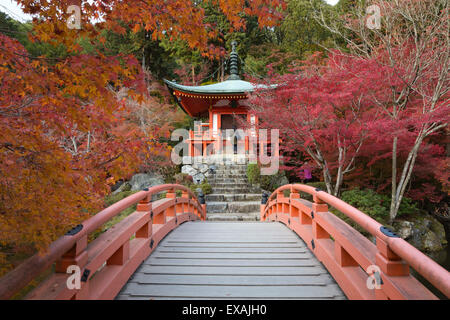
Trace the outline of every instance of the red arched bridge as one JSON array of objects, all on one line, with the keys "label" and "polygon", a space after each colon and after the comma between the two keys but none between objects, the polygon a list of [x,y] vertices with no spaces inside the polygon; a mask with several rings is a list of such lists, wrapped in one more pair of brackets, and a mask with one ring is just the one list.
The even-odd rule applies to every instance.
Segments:
[{"label": "red arched bridge", "polygon": [[[44,271],[54,266],[54,273],[27,295],[28,299],[269,299],[438,299],[432,293],[410,274],[410,266],[414,269],[444,295],[450,298],[450,277],[449,272],[392,232],[362,212],[323,191],[304,185],[293,184],[281,187],[261,202],[261,222],[206,222],[206,203],[201,195],[198,200],[188,188],[178,185],[163,185],[139,192],[107,208],[75,228],[51,245],[47,254],[33,256],[0,279],[0,299],[9,299]],[[92,241],[89,236],[106,222],[128,208],[137,204],[136,211]],[[374,237],[375,244],[328,210],[330,206],[341,212]],[[166,191],[164,198],[152,202],[152,197]],[[302,194],[309,194],[312,202],[302,198]]]}]

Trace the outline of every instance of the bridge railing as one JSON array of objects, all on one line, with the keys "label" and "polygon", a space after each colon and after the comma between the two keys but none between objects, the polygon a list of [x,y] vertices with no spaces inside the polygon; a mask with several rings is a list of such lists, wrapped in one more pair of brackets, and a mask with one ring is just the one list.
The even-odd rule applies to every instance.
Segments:
[{"label": "bridge railing", "polygon": [[[70,231],[64,236],[53,242],[45,255],[36,255],[30,258],[0,279],[0,299],[9,299],[40,274],[55,264],[55,273],[43,282],[25,298],[30,299],[74,300],[83,299],[113,299],[142,262],[147,258],[161,240],[172,230],[184,222],[192,220],[206,220],[206,205],[198,200],[191,190],[183,186],[170,184],[157,186],[141,191],[122,200],[105,209]],[[137,204],[136,211],[89,243],[89,235],[96,231],[105,223],[125,210]],[[165,198],[152,202],[152,196],[162,192],[167,192]]]},{"label": "bridge railing", "polygon": [[[410,265],[415,270],[446,296],[450,298],[450,273],[434,261],[376,221],[367,215],[339,199],[325,192],[306,185],[295,184],[284,186],[278,189],[269,197],[263,200],[261,207],[261,220],[278,221],[283,223],[299,235],[332,275],[349,299],[438,299],[432,293],[410,274]],[[376,245],[345,222],[329,211],[328,205],[335,208],[372,235],[376,240]],[[301,198],[300,193],[305,193],[314,197],[312,202]],[[285,190],[291,192],[288,197],[284,195]]]}]

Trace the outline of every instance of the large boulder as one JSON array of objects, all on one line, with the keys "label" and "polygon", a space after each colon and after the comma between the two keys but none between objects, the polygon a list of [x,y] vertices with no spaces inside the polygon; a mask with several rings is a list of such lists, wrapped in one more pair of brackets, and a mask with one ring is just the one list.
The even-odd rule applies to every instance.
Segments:
[{"label": "large boulder", "polygon": [[206,164],[199,163],[195,163],[192,165],[184,165],[182,168],[181,172],[185,174],[187,174],[193,177],[193,182],[196,184],[201,184],[205,179],[207,175],[209,176],[208,172],[210,167]]},{"label": "large boulder", "polygon": [[187,174],[193,177],[199,172],[192,166],[190,165],[185,165],[183,166],[182,167],[181,172],[185,174]]},{"label": "large boulder", "polygon": [[199,173],[193,176],[193,180],[195,184],[201,184],[205,179],[205,175],[203,173]]},{"label": "large boulder", "polygon": [[413,223],[408,221],[399,221],[396,228],[397,232],[398,235],[403,239],[408,239],[412,236],[413,230]]},{"label": "large boulder", "polygon": [[146,173],[141,173],[133,176],[129,183],[131,186],[131,190],[133,191],[137,191],[141,190],[145,188],[149,188],[154,186],[164,184],[164,180],[162,176],[158,174],[151,173],[145,174]]},{"label": "large boulder", "polygon": [[419,250],[427,252],[434,252],[442,250],[447,244],[444,228],[436,219],[428,215],[422,214],[415,217],[405,220],[398,221],[394,223],[394,228],[401,238],[406,240]]},{"label": "large boulder", "polygon": [[112,194],[117,194],[123,192],[129,191],[131,190],[131,186],[129,182],[123,182],[120,186],[120,187],[113,191]]},{"label": "large boulder", "polygon": [[205,174],[209,169],[209,165],[207,164],[200,164],[198,170],[201,172],[199,173]]}]

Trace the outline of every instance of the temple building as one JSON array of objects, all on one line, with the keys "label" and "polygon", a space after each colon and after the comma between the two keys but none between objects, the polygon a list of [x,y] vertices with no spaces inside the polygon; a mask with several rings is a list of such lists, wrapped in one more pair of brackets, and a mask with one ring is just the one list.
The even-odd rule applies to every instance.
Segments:
[{"label": "temple building", "polygon": [[270,143],[261,140],[258,130],[258,117],[249,113],[247,101],[249,93],[260,87],[255,84],[241,80],[239,73],[239,58],[235,48],[237,43],[233,42],[233,49],[229,59],[230,75],[225,81],[215,84],[200,86],[188,86],[179,84],[173,81],[164,80],[174,98],[180,107],[190,116],[195,119],[207,119],[207,122],[196,121],[194,130],[190,131],[188,142],[189,147],[188,154],[184,156],[208,159],[222,160],[244,162],[253,161],[261,147],[270,149]]}]

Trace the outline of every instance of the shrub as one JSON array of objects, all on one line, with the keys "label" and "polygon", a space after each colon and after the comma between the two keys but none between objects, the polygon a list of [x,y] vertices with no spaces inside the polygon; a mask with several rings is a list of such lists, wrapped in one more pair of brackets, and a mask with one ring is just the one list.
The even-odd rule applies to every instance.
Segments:
[{"label": "shrub", "polygon": [[[310,183],[306,183],[306,185],[323,190],[323,191],[327,191],[326,184],[323,182],[308,182]],[[313,199],[312,195],[308,194],[309,193],[300,192],[300,196],[301,198],[309,201],[313,201]]]},{"label": "shrub", "polygon": [[272,192],[278,188],[285,184],[286,180],[285,173],[280,171],[274,175],[261,175],[261,171],[258,164],[249,164],[247,167],[247,178],[250,184],[254,185],[259,184],[262,189]]},{"label": "shrub", "polygon": [[263,190],[266,190],[272,192],[274,191],[283,185],[285,184],[283,183],[282,183],[284,176],[285,178],[284,173],[280,172],[276,173],[278,174],[272,175],[262,175],[260,179],[260,185]]},{"label": "shrub", "polygon": [[[98,237],[101,234],[116,224],[120,222],[131,214],[136,210],[137,205],[133,205],[133,206],[124,210],[100,227],[94,232],[90,236],[89,240],[91,241]],[[105,207],[108,207],[129,196],[137,192],[138,191],[134,191],[129,190],[113,194],[111,194],[105,197]]]},{"label": "shrub", "polygon": [[183,173],[179,173],[174,176],[174,180],[175,184],[179,184],[183,185],[188,186],[193,183],[193,177],[187,174]]},{"label": "shrub", "polygon": [[211,194],[212,192],[212,188],[207,179],[205,178],[203,182],[200,184],[193,184],[193,183],[189,186],[192,191],[198,196],[197,191],[198,188],[202,189],[202,191],[204,195]]},{"label": "shrub", "polygon": [[[370,189],[361,190],[359,189],[354,189],[342,192],[341,199],[370,216],[381,223],[386,223],[389,219],[390,204],[391,200],[389,196],[377,193]],[[414,204],[410,198],[403,198],[397,217],[410,214],[415,214],[419,211],[415,203]]]},{"label": "shrub", "polygon": [[[416,203],[414,203],[412,199],[408,198],[403,198],[403,199],[398,212],[397,217],[401,216],[414,215],[418,213],[419,213],[419,208],[418,208]],[[390,202],[390,197],[389,200]]]},{"label": "shrub", "polygon": [[105,197],[105,203],[106,207],[108,207],[125,198],[137,192],[135,191],[131,191],[131,188],[127,189],[129,190],[124,190],[124,191],[113,194],[111,194]]},{"label": "shrub", "polygon": [[181,166],[177,165],[179,166],[162,166],[159,170],[164,179],[165,183],[169,183],[170,184],[175,183],[175,176],[179,173],[181,172]]},{"label": "shrub", "polygon": [[341,199],[342,200],[370,216],[381,223],[385,223],[389,217],[389,198],[385,195],[381,195],[370,189],[363,190],[357,189],[354,189],[342,192]]},{"label": "shrub", "polygon": [[247,178],[250,184],[252,184],[252,185],[260,183],[260,177],[261,179],[260,173],[260,169],[258,165],[259,164],[249,164],[247,167]]}]

